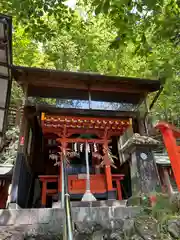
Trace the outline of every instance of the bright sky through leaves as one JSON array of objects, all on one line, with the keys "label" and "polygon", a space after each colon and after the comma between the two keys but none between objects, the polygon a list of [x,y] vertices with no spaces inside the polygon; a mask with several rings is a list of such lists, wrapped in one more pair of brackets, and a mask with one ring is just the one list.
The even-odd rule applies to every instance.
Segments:
[{"label": "bright sky through leaves", "polygon": [[69,6],[70,8],[74,9],[76,4],[76,0],[70,0],[66,1],[65,5]]}]

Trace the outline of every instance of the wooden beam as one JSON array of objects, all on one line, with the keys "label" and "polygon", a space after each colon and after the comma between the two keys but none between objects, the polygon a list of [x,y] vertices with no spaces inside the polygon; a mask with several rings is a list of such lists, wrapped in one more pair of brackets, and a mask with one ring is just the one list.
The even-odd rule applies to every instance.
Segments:
[{"label": "wooden beam", "polygon": [[37,112],[45,112],[49,114],[58,115],[74,116],[79,117],[77,116],[93,117],[97,117],[101,118],[102,116],[105,120],[106,119],[108,114],[108,118],[112,118],[117,119],[121,117],[123,119],[131,117],[132,118],[137,118],[137,112],[129,111],[121,111],[107,110],[109,111],[101,110],[97,110],[81,109],[63,108],[59,108],[53,107],[49,105],[41,104],[39,104],[35,107],[37,108]]},{"label": "wooden beam", "polygon": [[[83,143],[87,142],[90,143],[94,143],[103,144],[104,142],[104,138],[103,140],[99,139],[86,139],[82,138],[84,139],[80,138],[58,138],[56,139],[57,141],[63,143],[61,142],[74,143]],[[112,141],[110,140],[108,140],[108,143]]]},{"label": "wooden beam", "polygon": [[[90,87],[81,81],[75,81],[74,83],[68,82],[68,83],[59,79],[56,81],[52,81],[49,79],[43,79],[43,81],[33,81],[33,85],[30,83],[32,83],[31,79],[27,81],[27,82],[34,87],[42,87],[57,88],[61,88],[66,90],[69,89],[74,89],[87,91],[89,90],[92,92],[97,91],[104,92],[104,91],[108,92],[127,93],[142,93],[146,95],[147,91],[148,93],[148,88],[144,86],[138,86],[131,84],[133,85],[128,86],[124,84],[109,84],[105,83],[101,84],[95,83],[97,84],[91,84]],[[113,87],[113,85],[116,85],[116,87]],[[22,81],[21,84],[23,83],[24,84]]]}]

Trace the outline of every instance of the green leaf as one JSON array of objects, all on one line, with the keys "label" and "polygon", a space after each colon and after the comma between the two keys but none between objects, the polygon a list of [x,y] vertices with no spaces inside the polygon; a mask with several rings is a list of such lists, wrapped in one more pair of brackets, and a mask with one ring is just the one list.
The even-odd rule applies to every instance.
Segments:
[{"label": "green leaf", "polygon": [[95,12],[96,16],[97,15],[101,12],[103,8],[103,4],[101,3],[96,7]]},{"label": "green leaf", "polygon": [[138,4],[137,5],[137,9],[141,14],[142,10],[142,5]]},{"label": "green leaf", "polygon": [[99,0],[95,0],[92,2],[92,6],[96,6],[99,5]]},{"label": "green leaf", "polygon": [[103,7],[103,11],[106,15],[108,13],[110,5],[110,0],[105,0]]},{"label": "green leaf", "polygon": [[44,6],[44,10],[46,13],[49,9],[48,5],[46,3]]}]

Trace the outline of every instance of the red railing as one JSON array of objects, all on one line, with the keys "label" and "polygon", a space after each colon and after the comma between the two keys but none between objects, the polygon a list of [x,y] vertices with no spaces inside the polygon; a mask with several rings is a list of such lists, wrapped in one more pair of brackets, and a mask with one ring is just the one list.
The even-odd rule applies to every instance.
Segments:
[{"label": "red railing", "polygon": [[165,122],[160,122],[154,127],[157,129],[159,129],[163,137],[164,143],[168,154],[170,159],[172,168],[175,178],[178,189],[180,192],[180,146],[177,146],[176,139],[179,138],[180,138],[180,130],[177,129],[172,125]]}]

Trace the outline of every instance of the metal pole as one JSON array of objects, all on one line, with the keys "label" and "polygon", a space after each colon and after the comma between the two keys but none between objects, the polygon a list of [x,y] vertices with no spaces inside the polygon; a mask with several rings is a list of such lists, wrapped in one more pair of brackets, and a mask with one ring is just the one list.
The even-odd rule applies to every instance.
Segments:
[{"label": "metal pole", "polygon": [[66,230],[67,232],[68,240],[73,240],[73,226],[72,221],[71,210],[70,201],[70,197],[68,193],[66,193],[65,196],[65,202],[66,208],[65,206],[66,218]]},{"label": "metal pole", "polygon": [[64,200],[65,196],[64,189],[64,159],[62,159],[61,164],[61,208],[64,208]]},{"label": "metal pole", "polygon": [[65,161],[64,164],[64,189],[65,193],[64,198],[65,207],[66,225],[65,229],[66,231],[67,240],[73,240],[73,228],[71,212],[70,200],[70,196],[68,192],[68,177],[66,169],[66,160],[63,161]]},{"label": "metal pole", "polygon": [[85,152],[86,166],[86,178],[87,176],[86,183],[86,191],[90,191],[90,176],[89,163],[88,148],[88,144],[86,140],[85,147]]},{"label": "metal pole", "polygon": [[67,230],[66,217],[64,220],[64,229],[63,236],[63,240],[68,240],[67,234]]},{"label": "metal pole", "polygon": [[89,100],[88,98],[89,102],[89,109],[93,108],[91,106],[91,93],[89,89],[88,92]]},{"label": "metal pole", "polygon": [[96,201],[96,199],[92,193],[91,194],[90,185],[90,175],[89,166],[88,151],[88,144],[86,140],[85,146],[85,150],[86,166],[86,191],[84,195],[83,196],[82,201]]},{"label": "metal pole", "polygon": [[[65,203],[64,205],[65,198],[65,194],[64,189],[65,191],[65,186],[64,182],[65,184],[64,169],[64,159],[63,157],[61,164],[61,177],[62,175],[61,179],[62,183],[61,181],[61,207],[64,208],[65,211]],[[64,229],[63,236],[63,240],[68,240],[67,230],[66,211],[65,212],[65,218],[63,222],[64,222]]]}]

